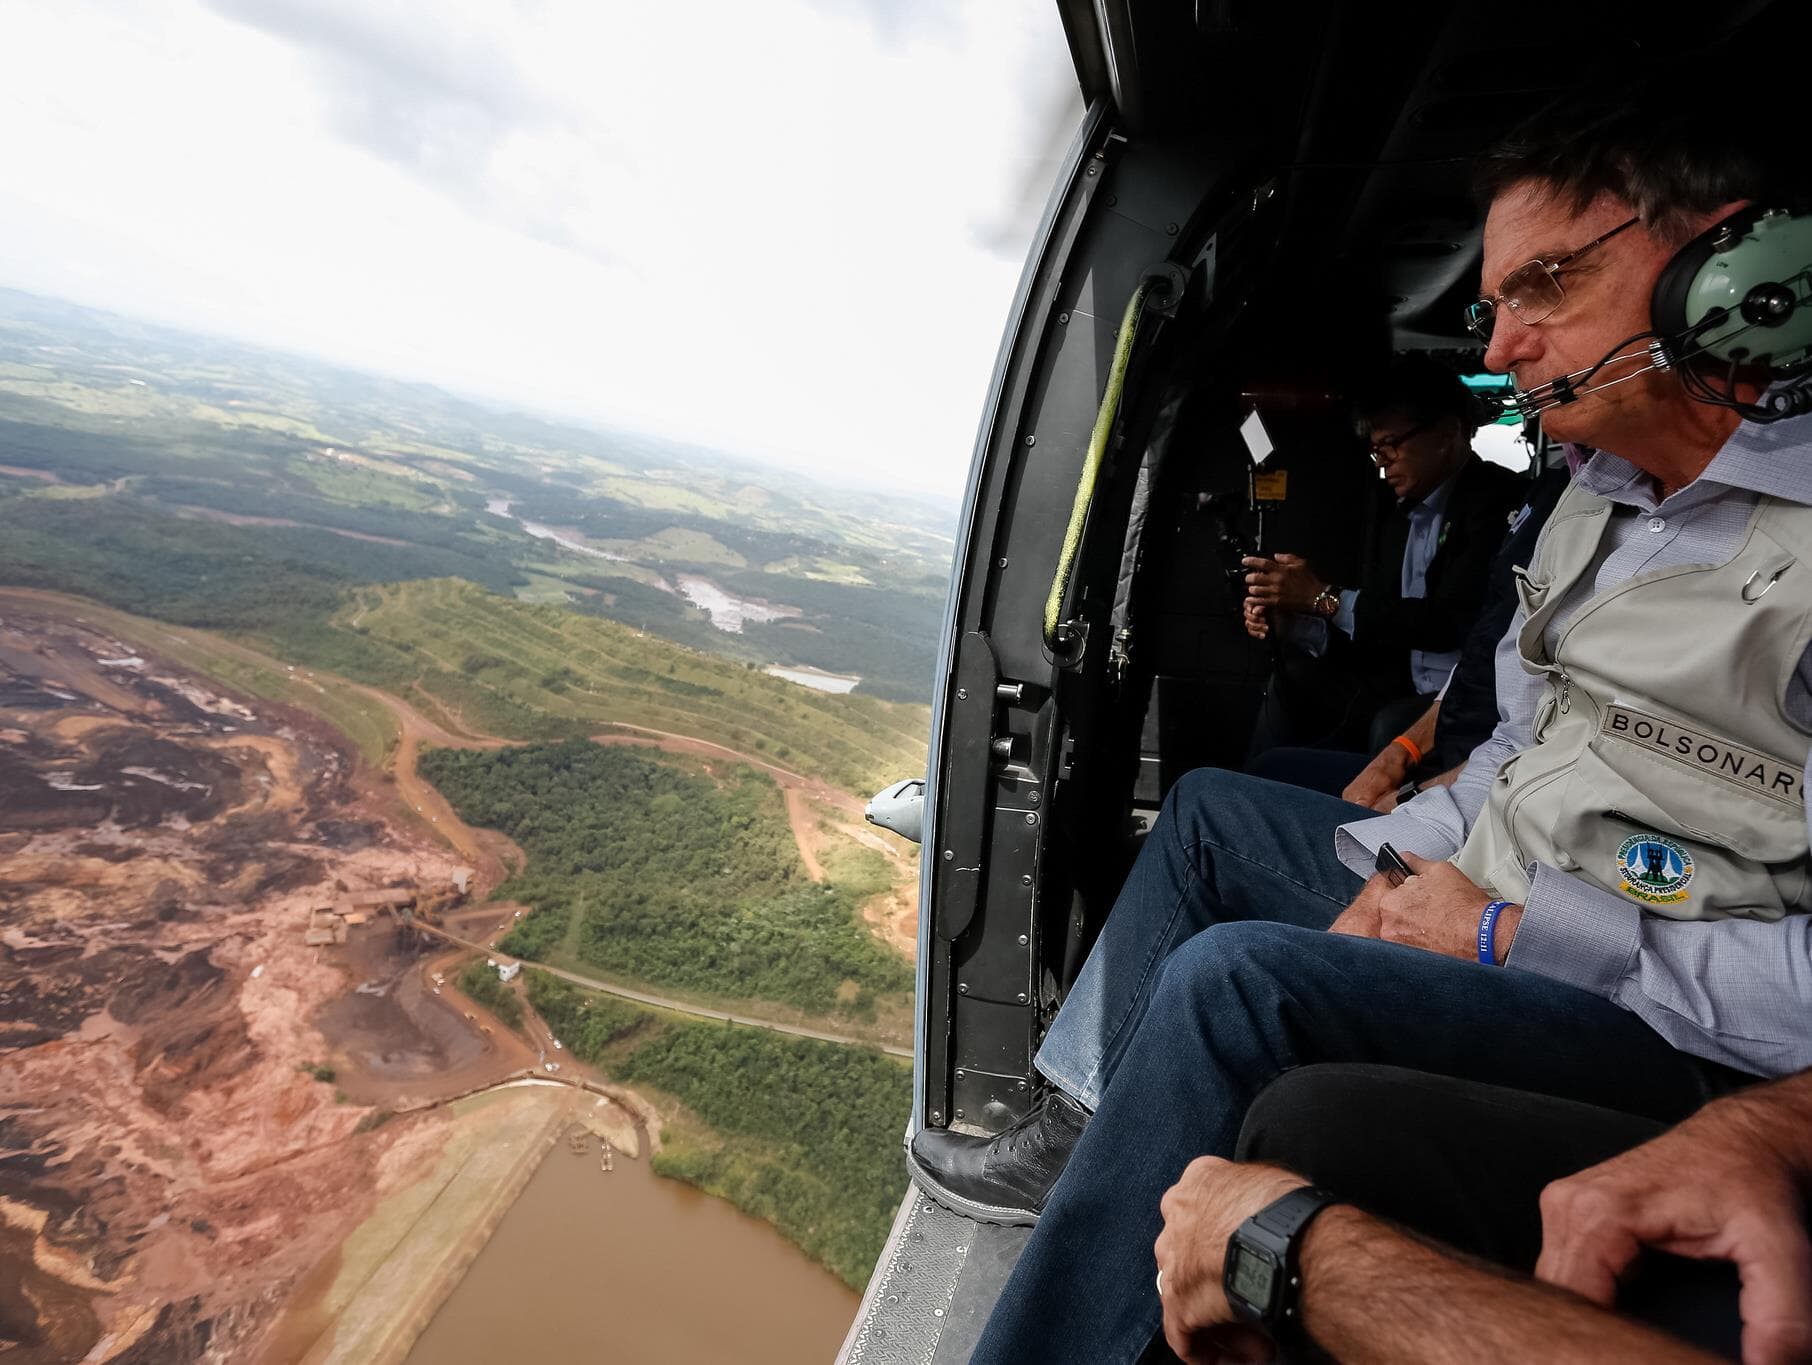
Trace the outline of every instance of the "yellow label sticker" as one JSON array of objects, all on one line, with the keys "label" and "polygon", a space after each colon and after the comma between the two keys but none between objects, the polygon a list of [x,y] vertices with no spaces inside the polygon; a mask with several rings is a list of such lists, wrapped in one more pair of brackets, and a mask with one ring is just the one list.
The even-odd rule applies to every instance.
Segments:
[{"label": "yellow label sticker", "polygon": [[1256,474],[1254,484],[1255,496],[1258,501],[1280,502],[1286,499],[1288,472],[1280,470]]}]

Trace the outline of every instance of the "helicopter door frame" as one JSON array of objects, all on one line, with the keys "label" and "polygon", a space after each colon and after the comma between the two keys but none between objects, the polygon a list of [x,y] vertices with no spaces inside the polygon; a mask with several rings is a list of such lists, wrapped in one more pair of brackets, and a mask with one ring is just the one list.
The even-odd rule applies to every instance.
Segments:
[{"label": "helicopter door frame", "polygon": [[[963,510],[936,676],[922,852],[916,1001],[914,1105],[908,1139],[924,1126],[999,1130],[1026,1111],[1034,1095],[1033,1057],[1044,1019],[1055,1006],[1056,979],[1040,962],[1041,871],[1052,843],[1052,793],[1067,759],[1055,750],[1066,730],[1059,704],[1071,679],[1045,646],[1042,617],[1124,310],[1142,277],[1176,250],[1208,175],[1200,153],[1129,140],[1112,125],[1112,105],[1097,98],[1084,114],[1027,257],[984,404]],[[1084,648],[1083,672],[1100,672],[1109,642],[1105,616],[1112,601],[1088,600],[1086,582],[1071,591],[1083,627],[1099,617]]]}]

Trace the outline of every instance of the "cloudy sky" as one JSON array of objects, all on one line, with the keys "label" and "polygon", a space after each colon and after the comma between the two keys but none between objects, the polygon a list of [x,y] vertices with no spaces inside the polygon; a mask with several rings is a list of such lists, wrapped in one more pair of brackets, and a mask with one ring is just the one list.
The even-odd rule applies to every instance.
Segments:
[{"label": "cloudy sky", "polygon": [[960,488],[994,351],[1046,185],[1082,111],[1051,0],[696,0],[6,0],[0,61],[0,283],[563,413],[611,420],[869,483],[954,493]]}]

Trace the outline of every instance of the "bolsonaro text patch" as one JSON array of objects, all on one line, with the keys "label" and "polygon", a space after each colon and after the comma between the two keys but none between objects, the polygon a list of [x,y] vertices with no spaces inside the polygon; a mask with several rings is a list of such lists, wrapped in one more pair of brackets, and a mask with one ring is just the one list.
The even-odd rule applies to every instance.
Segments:
[{"label": "bolsonaro text patch", "polygon": [[1667,758],[1699,772],[1710,774],[1759,795],[1792,805],[1803,806],[1802,766],[1755,752],[1717,736],[1613,703],[1606,708],[1600,734]]}]

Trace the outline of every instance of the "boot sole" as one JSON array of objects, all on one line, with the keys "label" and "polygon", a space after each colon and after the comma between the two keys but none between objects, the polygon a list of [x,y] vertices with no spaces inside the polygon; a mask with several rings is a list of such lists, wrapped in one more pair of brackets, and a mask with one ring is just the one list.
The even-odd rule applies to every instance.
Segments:
[{"label": "boot sole", "polygon": [[921,1192],[947,1210],[976,1221],[1003,1226],[1035,1226],[1039,1219],[1039,1213],[1024,1209],[986,1204],[971,1200],[952,1192],[943,1186],[919,1164],[908,1145],[906,1152],[906,1160],[913,1182]]}]

